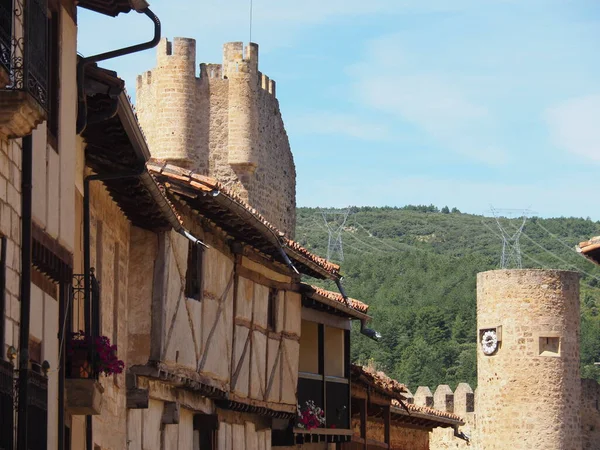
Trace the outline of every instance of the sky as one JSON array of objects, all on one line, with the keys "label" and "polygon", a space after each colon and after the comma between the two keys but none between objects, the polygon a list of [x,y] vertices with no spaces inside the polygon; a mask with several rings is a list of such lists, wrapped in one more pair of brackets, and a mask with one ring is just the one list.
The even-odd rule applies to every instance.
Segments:
[{"label": "sky", "polygon": [[[600,2],[594,0],[348,0],[253,0],[251,40],[260,44],[259,69],[277,82],[277,95],[294,156],[297,173],[297,205],[317,207],[433,205],[455,207],[464,212],[487,215],[491,208],[528,209],[543,217],[580,216],[600,220],[600,96]],[[188,37],[197,39],[197,62],[221,62],[223,42],[250,40],[250,0],[155,0],[150,5],[162,23],[164,37]],[[113,18],[79,9],[79,51],[85,56],[151,39],[152,25],[146,17],[134,12]],[[118,72],[135,98],[135,76],[155,66],[155,49],[105,62],[102,66]]]}]

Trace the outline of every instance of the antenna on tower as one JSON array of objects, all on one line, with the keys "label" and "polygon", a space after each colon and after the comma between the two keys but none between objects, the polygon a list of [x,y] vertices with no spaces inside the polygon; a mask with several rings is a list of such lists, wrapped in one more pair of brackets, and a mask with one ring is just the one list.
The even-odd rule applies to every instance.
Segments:
[{"label": "antenna on tower", "polygon": [[252,40],[252,30],[253,12],[253,0],[250,0],[250,5],[249,24],[249,41],[251,44]]},{"label": "antenna on tower", "polygon": [[[533,213],[528,209],[523,210],[511,209],[496,209],[491,205],[491,212],[494,217],[503,241],[502,245],[501,268],[503,269],[516,268],[521,269],[522,265],[521,252],[519,240],[524,228],[528,216]],[[515,218],[521,218],[518,228],[511,224],[512,229],[508,230],[502,223],[503,218],[509,220]]]},{"label": "antenna on tower", "polygon": [[335,259],[340,262],[344,261],[342,234],[347,220],[350,213],[350,209],[342,210],[329,209],[331,210],[321,210],[321,214],[328,232],[328,237],[327,260],[332,260],[336,257]]}]

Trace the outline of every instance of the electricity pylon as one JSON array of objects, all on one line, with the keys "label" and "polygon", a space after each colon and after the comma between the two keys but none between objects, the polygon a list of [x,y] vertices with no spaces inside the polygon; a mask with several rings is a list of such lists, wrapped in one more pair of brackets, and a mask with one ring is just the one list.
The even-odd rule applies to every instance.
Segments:
[{"label": "electricity pylon", "polygon": [[[521,251],[519,240],[526,222],[527,218],[531,211],[527,210],[505,209],[496,209],[491,206],[491,212],[493,215],[503,240],[502,246],[501,267],[503,269],[515,268],[522,269]],[[511,219],[511,216],[521,219],[517,228],[514,224],[510,230],[501,224],[501,217]]]},{"label": "electricity pylon", "polygon": [[347,219],[350,213],[349,209],[345,210],[321,210],[321,214],[328,232],[328,237],[327,260],[332,260],[335,256],[337,261],[342,262],[344,261],[344,257],[342,235]]}]

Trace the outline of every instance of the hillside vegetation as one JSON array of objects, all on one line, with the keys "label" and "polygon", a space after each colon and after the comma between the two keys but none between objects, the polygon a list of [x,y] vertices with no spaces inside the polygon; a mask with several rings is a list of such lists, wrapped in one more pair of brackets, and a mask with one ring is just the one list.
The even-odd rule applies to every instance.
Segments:
[{"label": "hillside vegetation", "polygon": [[[341,230],[344,258],[342,265],[343,283],[349,296],[362,300],[370,305],[370,314],[373,318],[369,326],[382,333],[382,340],[375,342],[353,330],[352,358],[355,362],[370,363],[412,388],[422,385],[450,384],[454,388],[457,383],[465,381],[476,387],[476,273],[499,268],[502,246],[500,234],[493,218],[467,214],[445,207],[440,210],[433,206],[407,206],[402,208],[381,208],[367,207],[353,208]],[[573,251],[576,244],[600,233],[600,223],[580,218],[562,218],[542,219],[534,217],[527,220],[520,241],[523,267],[577,270],[582,273],[581,286],[581,359],[582,377],[600,379],[600,368],[592,363],[600,360],[600,269]],[[309,249],[323,256],[327,254],[329,235],[320,209],[298,208],[296,239]],[[522,218],[502,218],[503,228],[513,233],[521,224]],[[339,227],[343,216],[329,215],[327,221],[331,229]],[[339,253],[334,253],[331,259],[339,261]],[[335,286],[324,283],[324,287],[335,290]]]}]

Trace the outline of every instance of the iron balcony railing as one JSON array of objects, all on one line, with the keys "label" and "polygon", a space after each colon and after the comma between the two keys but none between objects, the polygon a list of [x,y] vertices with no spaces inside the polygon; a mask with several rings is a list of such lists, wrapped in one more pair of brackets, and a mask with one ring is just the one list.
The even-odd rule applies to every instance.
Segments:
[{"label": "iron balcony railing", "polygon": [[[69,335],[69,341],[67,345],[66,362],[66,378],[93,378],[97,379],[99,375],[95,369],[96,365],[96,354],[93,342],[99,335],[100,313],[100,284],[92,271],[90,278],[90,305],[85,306],[85,274],[74,274],[72,284],[72,308],[69,314],[70,322],[74,324],[75,329]],[[83,332],[83,336],[75,336],[75,334]],[[85,343],[76,340],[83,338]]]},{"label": "iron balcony railing", "polygon": [[26,91],[35,99],[44,110],[48,111],[49,55],[49,29],[48,6],[47,0],[15,0],[0,0],[0,64],[9,74],[9,83],[6,89]]}]

